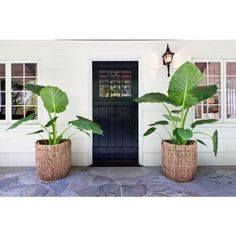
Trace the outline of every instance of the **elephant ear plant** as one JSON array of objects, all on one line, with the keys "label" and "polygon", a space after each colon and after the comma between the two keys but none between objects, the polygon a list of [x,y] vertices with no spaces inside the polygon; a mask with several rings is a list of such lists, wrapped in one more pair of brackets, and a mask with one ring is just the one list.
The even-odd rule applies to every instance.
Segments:
[{"label": "elephant ear plant", "polygon": [[[146,136],[158,130],[158,126],[162,126],[167,132],[169,136],[168,143],[176,145],[187,145],[192,143],[195,135],[205,135],[209,137],[212,141],[213,145],[213,151],[215,156],[217,155],[218,143],[218,133],[216,129],[212,135],[210,135],[204,132],[195,131],[195,128],[200,125],[212,123],[218,121],[215,119],[203,119],[195,121],[189,126],[186,125],[186,120],[189,113],[190,108],[194,106],[211,97],[217,93],[217,85],[199,86],[199,84],[203,79],[202,73],[200,71],[195,65],[190,62],[186,62],[176,70],[169,83],[168,91],[167,95],[157,92],[148,93],[144,95],[139,98],[135,99],[136,102],[143,103],[159,103],[163,105],[167,113],[163,115],[164,119],[153,123],[149,125],[151,127],[143,134]],[[199,139],[194,139],[202,145],[206,145],[203,141]],[[176,107],[174,110],[170,109],[170,105]],[[170,130],[165,126],[170,125]]]},{"label": "elephant ear plant", "polygon": [[41,136],[42,139],[41,133],[46,132],[48,139],[46,140],[47,144],[52,145],[59,144],[68,130],[73,127],[77,129],[77,131],[67,138],[69,138],[75,134],[80,131],[85,133],[89,135],[88,131],[91,131],[102,136],[103,132],[98,124],[90,120],[80,116],[77,116],[77,119],[68,122],[68,126],[60,133],[58,133],[57,122],[58,117],[58,113],[61,113],[65,111],[67,106],[69,102],[66,93],[57,87],[36,85],[32,84],[27,84],[26,89],[30,91],[39,96],[42,100],[44,106],[48,113],[49,120],[45,125],[39,122],[34,120],[35,114],[33,113],[19,120],[7,129],[13,129],[26,122],[31,121],[39,125],[40,125],[41,129],[31,133],[26,134],[28,135],[37,134]]},{"label": "elephant ear plant", "polygon": [[[63,131],[59,132],[57,124],[58,114],[65,111],[69,101],[67,96],[65,92],[60,89],[56,87],[50,86],[43,86],[31,84],[27,84],[26,89],[39,96],[42,100],[44,106],[48,113],[49,120],[45,125],[34,119],[36,115],[33,113],[19,120],[9,127],[8,130],[16,128],[20,125],[29,121],[39,125],[40,129],[26,135],[39,134],[42,139],[36,142],[36,166],[37,172],[40,178],[44,180],[54,180],[59,179],[65,177],[69,173],[71,160],[71,142],[69,138],[76,134],[78,132],[83,132],[90,136],[89,131],[91,131],[96,134],[101,135],[104,133],[98,124],[90,120],[80,116],[77,116],[75,120],[68,121],[68,125]],[[72,128],[73,126],[77,131],[73,133],[66,139],[64,139],[66,132]],[[46,133],[48,139],[45,139],[42,137],[42,133]]]}]

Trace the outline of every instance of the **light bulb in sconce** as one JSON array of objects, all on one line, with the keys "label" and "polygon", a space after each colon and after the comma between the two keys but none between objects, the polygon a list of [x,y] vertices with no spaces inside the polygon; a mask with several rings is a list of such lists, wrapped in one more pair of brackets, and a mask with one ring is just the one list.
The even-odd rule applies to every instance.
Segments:
[{"label": "light bulb in sconce", "polygon": [[163,65],[167,65],[168,75],[169,78],[170,74],[170,65],[173,59],[174,53],[170,51],[169,45],[167,43],[167,48],[165,53],[164,53],[162,57],[163,59]]}]

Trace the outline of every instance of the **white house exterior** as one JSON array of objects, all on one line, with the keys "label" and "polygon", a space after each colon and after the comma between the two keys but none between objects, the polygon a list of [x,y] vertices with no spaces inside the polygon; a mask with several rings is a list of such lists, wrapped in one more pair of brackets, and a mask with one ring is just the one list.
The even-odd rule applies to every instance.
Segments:
[{"label": "white house exterior", "polygon": [[[198,165],[236,165],[236,117],[228,117],[226,113],[227,93],[227,75],[226,71],[227,63],[236,61],[236,41],[185,41],[181,40],[157,41],[36,41],[19,41],[0,41],[0,63],[5,64],[6,97],[5,105],[6,115],[5,119],[0,120],[0,166],[35,166],[35,149],[34,142],[39,138],[35,136],[26,136],[25,134],[37,130],[38,126],[34,124],[28,124],[7,132],[6,129],[15,121],[11,120],[11,63],[37,63],[37,76],[38,84],[58,86],[68,94],[69,102],[66,112],[62,113],[58,121],[60,129],[63,129],[68,121],[73,119],[77,114],[92,119],[93,110],[92,101],[92,61],[138,61],[138,92],[140,96],[147,92],[158,91],[166,93],[169,80],[167,76],[167,69],[162,62],[162,56],[165,51],[167,43],[175,54],[171,68],[171,76],[175,69],[187,60],[195,62],[220,62],[220,74],[209,77],[219,77],[221,94],[220,106],[221,110],[221,118],[218,123],[211,125],[205,125],[199,128],[200,131],[212,131],[217,127],[219,135],[219,147],[217,159],[213,156],[211,144],[208,139],[203,139],[209,147],[198,145]],[[145,166],[156,166],[161,165],[161,139],[156,133],[146,137],[141,137],[147,128],[148,124],[162,118],[163,110],[160,104],[139,104],[138,120],[138,128],[139,164]],[[72,138],[72,165],[81,166],[88,166],[93,164],[92,151],[93,139],[83,134],[78,134]],[[38,119],[43,123],[47,122],[47,114],[38,100]],[[236,100],[232,97],[230,107],[236,107]],[[192,109],[192,121],[195,117],[195,111]],[[232,114],[236,109],[233,108]]]}]

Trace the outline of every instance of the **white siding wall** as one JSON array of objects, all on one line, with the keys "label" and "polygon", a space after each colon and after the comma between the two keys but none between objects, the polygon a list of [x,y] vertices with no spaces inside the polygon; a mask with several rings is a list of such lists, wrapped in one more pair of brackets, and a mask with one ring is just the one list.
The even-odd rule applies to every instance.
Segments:
[{"label": "white siding wall", "polygon": [[[39,80],[40,84],[58,86],[67,92],[70,101],[66,112],[60,116],[59,124],[62,130],[68,120],[73,119],[76,114],[92,118],[92,69],[91,64],[92,60],[139,60],[139,95],[156,90],[166,93],[168,84],[167,69],[162,63],[161,57],[166,48],[166,41],[148,42],[105,42],[53,41],[0,41],[0,60],[38,60],[40,73]],[[34,143],[37,137],[29,136],[25,136],[25,133],[38,129],[32,125],[26,125],[14,130],[5,133],[5,129],[11,124],[0,124],[0,166],[30,166],[35,164],[34,157]],[[175,52],[174,62],[171,68],[171,74],[180,65],[187,60],[194,58],[232,58],[236,59],[236,41],[169,41],[171,50]],[[139,107],[140,151],[139,160],[142,165],[161,165],[160,145],[161,139],[155,134],[142,139],[142,134],[146,130],[149,123],[162,118],[162,107],[156,104],[144,104]],[[235,137],[236,139],[236,124],[218,124],[217,126],[219,133],[219,154],[217,158],[214,158],[211,149],[211,144],[208,148],[199,146],[198,165],[236,165],[236,160],[235,156],[236,152]],[[72,164],[86,166],[92,164],[91,152],[92,144],[92,140],[83,134],[79,134],[72,139]],[[40,115],[43,122],[47,121],[47,115],[41,105]],[[205,126],[200,129],[212,131],[214,126]],[[165,132],[161,133],[165,138]]]}]

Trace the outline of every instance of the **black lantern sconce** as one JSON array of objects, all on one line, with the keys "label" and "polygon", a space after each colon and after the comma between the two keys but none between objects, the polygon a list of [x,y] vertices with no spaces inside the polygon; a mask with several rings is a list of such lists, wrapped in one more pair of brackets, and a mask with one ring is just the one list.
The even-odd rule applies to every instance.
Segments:
[{"label": "black lantern sconce", "polygon": [[167,48],[165,53],[164,53],[162,57],[163,59],[163,65],[167,65],[168,75],[169,78],[170,74],[170,65],[172,61],[174,54],[174,53],[170,51],[169,45],[167,43]]}]

